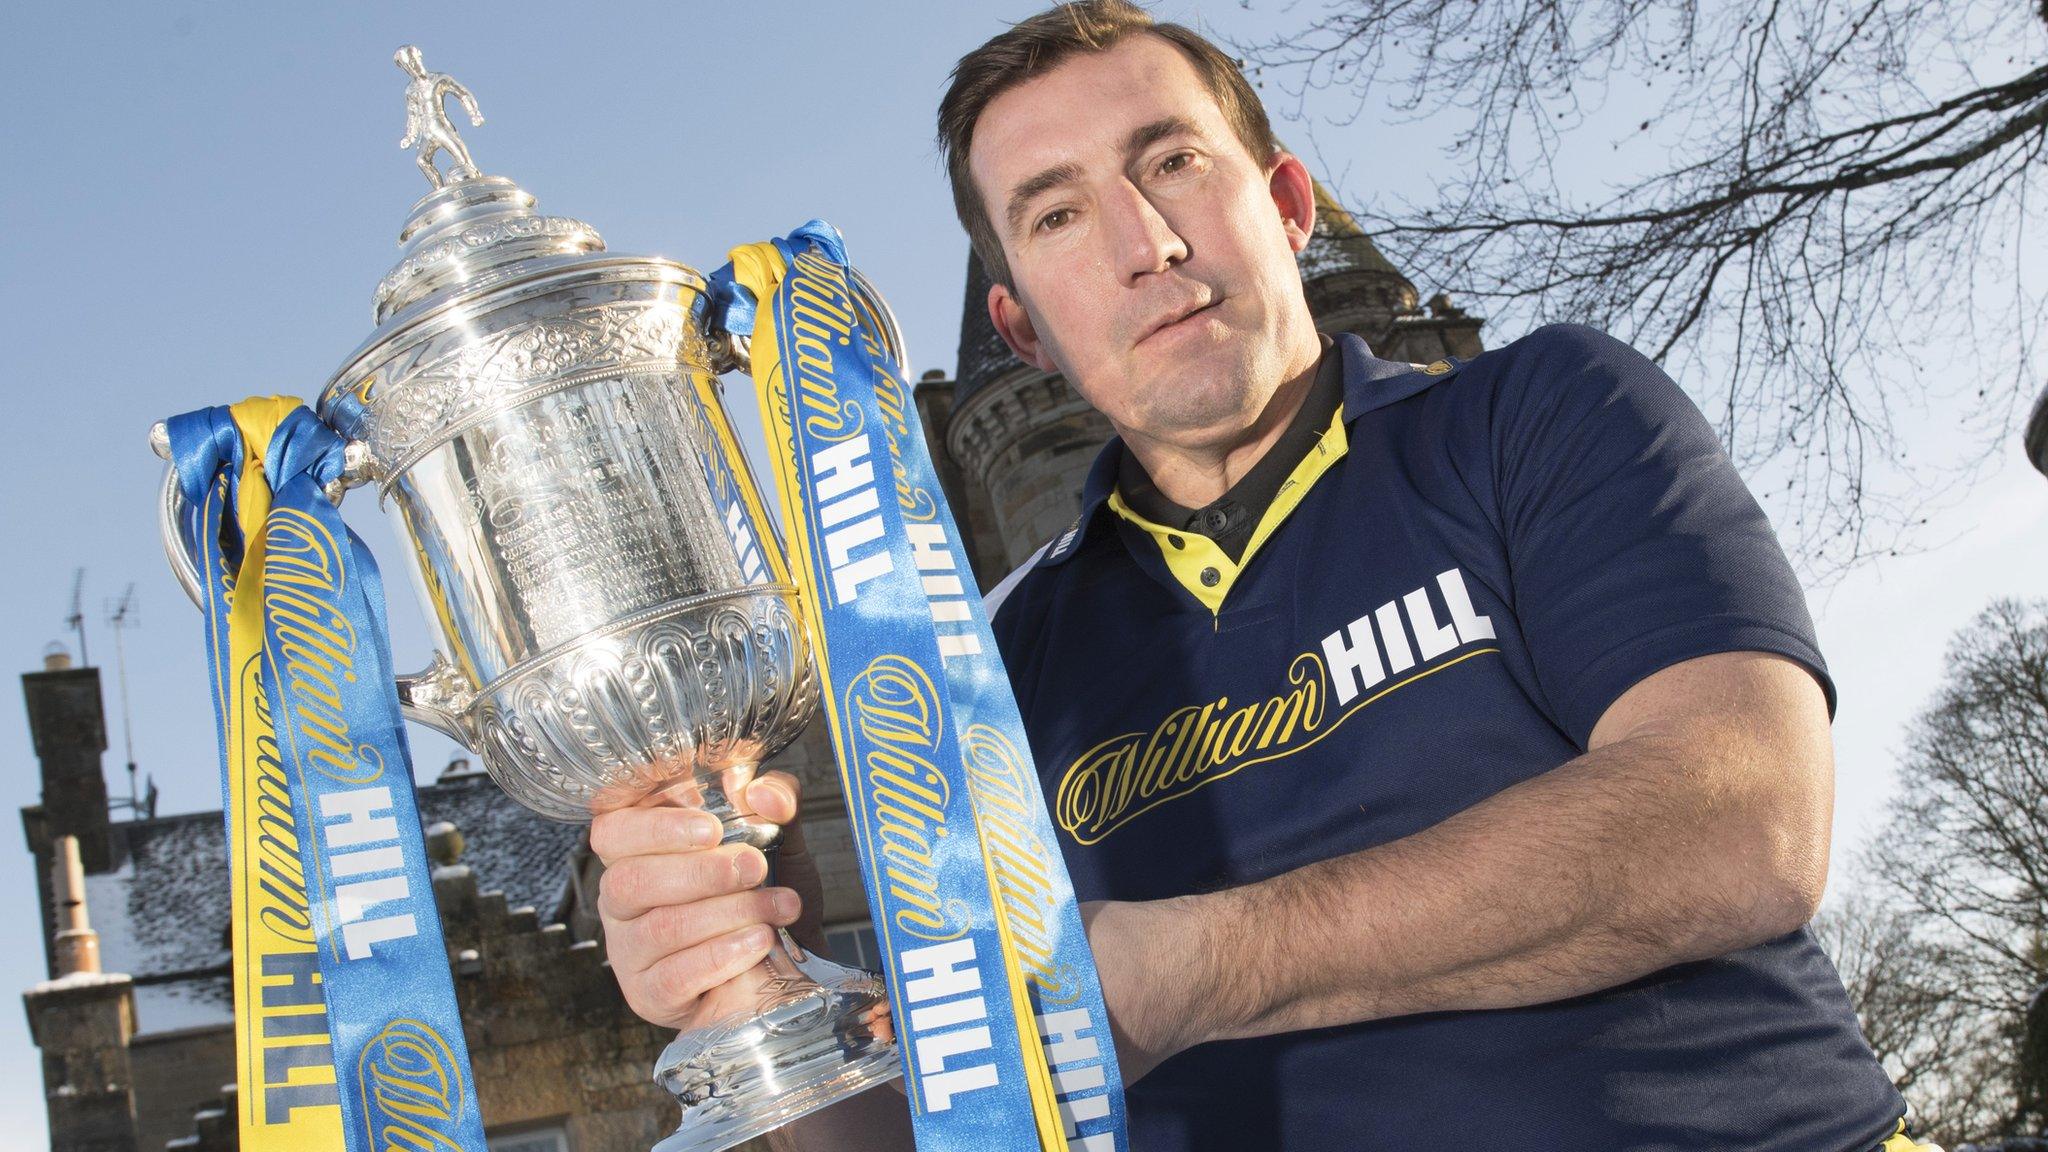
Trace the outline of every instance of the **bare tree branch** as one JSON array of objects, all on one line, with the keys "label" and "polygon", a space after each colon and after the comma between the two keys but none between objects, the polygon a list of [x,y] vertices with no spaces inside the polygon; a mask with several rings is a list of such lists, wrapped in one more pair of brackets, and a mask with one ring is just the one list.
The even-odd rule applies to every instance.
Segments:
[{"label": "bare tree branch", "polygon": [[[1974,464],[2043,381],[2028,355],[2048,324],[2048,299],[2021,266],[2022,241],[2048,174],[2048,15],[2014,0],[1332,0],[1302,29],[1238,49],[1304,111],[1311,93],[1350,92],[1352,118],[1376,107],[1446,128],[1447,175],[1421,205],[1369,195],[1356,213],[1384,250],[1418,278],[1493,305],[1495,330],[1568,318],[1606,328],[1663,360],[1700,400],[1814,580],[1906,543],[1927,499]],[[1951,406],[1970,446],[1953,459],[1908,459],[1902,431],[1936,401]],[[1589,163],[1643,174],[1603,187],[1578,175]],[[1960,345],[1968,363],[1927,368],[1924,349]],[[1635,158],[1631,165],[1598,158],[1597,142]]]}]

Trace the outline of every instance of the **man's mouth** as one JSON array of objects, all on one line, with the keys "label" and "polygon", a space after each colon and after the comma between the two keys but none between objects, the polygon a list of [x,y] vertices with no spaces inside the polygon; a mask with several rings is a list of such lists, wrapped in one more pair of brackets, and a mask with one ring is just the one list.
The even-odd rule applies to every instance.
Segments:
[{"label": "man's mouth", "polygon": [[1154,336],[1167,331],[1207,313],[1222,302],[1222,297],[1218,297],[1204,304],[1171,314],[1147,330],[1137,343],[1142,343]]}]

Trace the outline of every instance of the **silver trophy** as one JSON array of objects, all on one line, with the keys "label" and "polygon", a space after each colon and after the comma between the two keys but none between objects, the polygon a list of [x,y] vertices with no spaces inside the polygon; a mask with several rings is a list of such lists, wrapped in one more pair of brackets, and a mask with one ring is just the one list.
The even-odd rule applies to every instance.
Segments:
[{"label": "silver trophy", "polygon": [[[415,585],[440,642],[432,666],[398,684],[405,714],[475,750],[499,786],[539,814],[570,822],[639,802],[700,805],[724,820],[728,839],[770,847],[776,832],[733,804],[762,762],[796,737],[816,710],[818,691],[793,587],[772,582],[736,543],[703,460],[724,458],[739,485],[751,484],[744,461],[724,452],[709,424],[719,370],[745,366],[745,342],[710,328],[703,315],[704,278],[677,262],[607,253],[597,231],[576,219],[538,214],[531,194],[476,167],[443,107],[451,96],[480,124],[475,98],[406,45],[395,59],[408,74],[406,138],[434,189],[415,204],[401,234],[402,258],[375,289],[375,329],[320,392],[317,414],[348,441],[348,473],[329,490],[374,482],[413,546]],[[901,1073],[878,978],[807,954],[784,933],[764,964],[703,998],[696,1016],[663,1053],[654,1076],[683,1106],[682,1126],[656,1152],[715,1152]],[[186,590],[198,600],[198,579],[177,539],[178,487],[167,475],[162,505],[167,550]],[[883,304],[864,284],[865,302],[900,357],[901,339]]]}]

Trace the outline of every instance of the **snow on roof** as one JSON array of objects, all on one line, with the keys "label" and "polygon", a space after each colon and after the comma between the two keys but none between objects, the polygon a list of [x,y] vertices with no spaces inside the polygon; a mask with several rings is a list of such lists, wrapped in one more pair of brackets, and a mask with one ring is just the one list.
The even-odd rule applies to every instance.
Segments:
[{"label": "snow on roof", "polygon": [[[227,1022],[232,1007],[225,970],[231,960],[229,933],[230,902],[223,817],[214,810],[111,825],[115,870],[86,877],[87,906],[105,971],[134,977],[139,1030],[153,1032]],[[463,834],[467,846],[462,858],[486,890],[503,889],[510,907],[533,906],[546,918],[553,914],[566,884],[568,856],[579,838],[580,827],[544,819],[514,802],[482,773],[466,773],[417,789],[421,822],[451,821]]]}]

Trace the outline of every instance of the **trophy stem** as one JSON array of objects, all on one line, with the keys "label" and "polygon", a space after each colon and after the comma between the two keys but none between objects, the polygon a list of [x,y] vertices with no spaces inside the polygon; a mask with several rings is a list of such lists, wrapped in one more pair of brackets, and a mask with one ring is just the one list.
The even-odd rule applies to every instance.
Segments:
[{"label": "trophy stem", "polygon": [[707,811],[718,818],[724,826],[720,844],[747,843],[765,852],[771,851],[781,840],[780,826],[762,820],[739,808],[728,794],[727,788],[741,789],[755,777],[757,765],[747,764],[707,775],[699,781],[697,803]]},{"label": "trophy stem", "polygon": [[871,973],[838,965],[805,951],[785,932],[778,932],[778,942],[759,965],[708,995],[722,1002],[716,1022],[680,1033],[658,1058],[653,1077],[683,1108],[678,1130],[657,1144],[652,1152],[719,1152],[902,1074],[883,983]]},{"label": "trophy stem", "polygon": [[[658,1058],[653,1078],[682,1105],[678,1130],[655,1146],[654,1152],[718,1152],[901,1074],[884,984],[875,974],[834,963],[803,948],[786,929],[777,929],[775,942],[758,965],[702,997],[697,1024],[682,1031]],[[747,842],[769,854],[772,867],[781,829],[734,805],[730,793],[739,793],[755,776],[755,765],[740,765],[698,777],[692,799],[726,825],[722,843]]]}]

